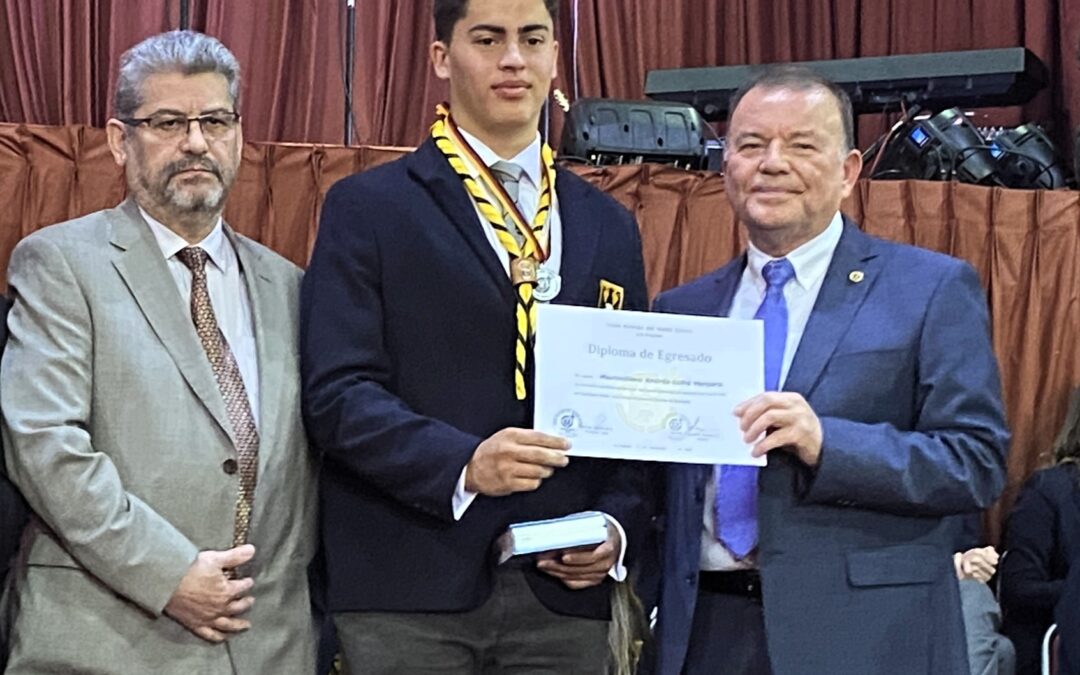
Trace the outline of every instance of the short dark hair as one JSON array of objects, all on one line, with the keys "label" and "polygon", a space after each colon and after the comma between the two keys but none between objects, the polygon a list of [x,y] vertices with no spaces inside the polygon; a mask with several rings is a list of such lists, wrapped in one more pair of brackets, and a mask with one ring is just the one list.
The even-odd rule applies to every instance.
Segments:
[{"label": "short dark hair", "polygon": [[824,90],[831,94],[837,105],[841,118],[844,137],[844,150],[848,151],[856,148],[853,110],[850,98],[846,92],[836,84],[811,68],[795,64],[766,65],[738,89],[731,97],[728,109],[729,120],[742,98],[754,88],[785,88],[801,91],[816,89]]},{"label": "short dark hair", "polygon": [[[467,11],[469,0],[433,0],[433,11],[436,39],[447,44],[450,43],[454,27],[465,15]],[[559,0],[542,0],[552,20],[554,27],[558,22],[558,16]]]}]

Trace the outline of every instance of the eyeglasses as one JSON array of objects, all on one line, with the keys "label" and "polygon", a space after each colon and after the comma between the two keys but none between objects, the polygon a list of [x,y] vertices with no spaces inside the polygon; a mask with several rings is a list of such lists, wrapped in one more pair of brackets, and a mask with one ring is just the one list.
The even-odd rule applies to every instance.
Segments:
[{"label": "eyeglasses", "polygon": [[145,126],[153,133],[163,138],[172,139],[187,135],[192,122],[197,122],[203,135],[212,140],[219,140],[229,135],[236,127],[240,120],[240,115],[235,112],[223,111],[192,117],[168,113],[158,113],[142,118],[120,118],[121,122],[131,127]]}]

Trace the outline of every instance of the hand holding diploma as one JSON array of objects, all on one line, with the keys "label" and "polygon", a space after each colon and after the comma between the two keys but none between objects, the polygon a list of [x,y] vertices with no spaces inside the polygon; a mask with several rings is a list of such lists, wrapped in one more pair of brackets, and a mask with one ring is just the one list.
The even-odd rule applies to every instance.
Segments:
[{"label": "hand holding diploma", "polygon": [[811,467],[817,466],[820,460],[823,435],[820,421],[805,399],[800,394],[792,392],[766,392],[743,402],[734,408],[734,413],[738,418],[744,441],[754,444],[751,452],[754,457],[764,457],[768,452],[779,448],[793,453],[804,463]]},{"label": "hand holding diploma", "polygon": [[571,446],[566,439],[533,430],[506,427],[480,443],[466,467],[465,486],[469,491],[490,496],[503,496],[516,492],[533,491],[558,468],[565,467],[569,461],[566,452]]}]

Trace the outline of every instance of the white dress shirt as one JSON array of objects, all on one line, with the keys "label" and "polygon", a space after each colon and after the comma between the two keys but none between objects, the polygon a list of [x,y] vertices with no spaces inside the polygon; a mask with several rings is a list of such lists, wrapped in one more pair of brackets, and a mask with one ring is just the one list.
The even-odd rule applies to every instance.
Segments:
[{"label": "white dress shirt", "polygon": [[[238,365],[257,429],[260,421],[258,363],[252,311],[239,260],[231,243],[224,233],[221,219],[202,241],[193,245],[205,250],[209,259],[206,268],[207,286],[216,320]],[[141,214],[149,225],[184,302],[184,308],[190,322],[190,301],[193,273],[176,255],[181,250],[192,245],[176,233],[155,219],[140,207]]]},{"label": "white dress shirt", "polygon": [[[838,211],[822,233],[784,256],[792,265],[796,276],[784,286],[784,295],[788,311],[788,330],[779,383],[781,391],[843,230],[842,217]],[[725,571],[756,567],[756,552],[741,560],[737,560],[717,539],[715,533],[715,474],[707,481],[700,563],[700,570]],[[765,295],[767,284],[762,275],[762,269],[766,263],[775,260],[750,243],[747,254],[747,263],[734,296],[729,316],[738,319],[753,319]]]},{"label": "white dress shirt", "polygon": [[[482,141],[464,129],[458,128],[460,133],[488,168],[501,160],[517,165],[523,169],[518,188],[517,204],[523,218],[531,225],[536,213],[543,173],[546,169],[543,164],[541,148],[542,144],[539,132],[528,146],[509,160],[505,160],[492,150]],[[547,260],[542,265],[556,274],[560,272],[562,239],[561,220],[556,192],[553,185],[551,197],[551,206],[546,227],[548,232]],[[460,475],[452,501],[454,519],[459,521],[478,494],[465,489],[466,467]],[[499,258],[506,273],[510,276],[509,255],[484,215],[476,208],[477,219],[489,243]],[[606,514],[607,519],[619,532],[622,542],[622,548],[617,562],[609,574],[617,581],[625,580],[627,571],[623,563],[626,549],[626,537],[624,529],[616,519]],[[478,179],[479,171],[472,164],[468,155],[462,154],[462,158],[474,179]]]}]

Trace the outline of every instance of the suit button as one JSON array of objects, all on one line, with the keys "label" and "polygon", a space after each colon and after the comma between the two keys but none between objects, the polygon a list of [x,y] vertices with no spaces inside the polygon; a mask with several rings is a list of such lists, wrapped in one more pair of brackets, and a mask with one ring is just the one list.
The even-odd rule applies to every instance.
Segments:
[{"label": "suit button", "polygon": [[691,586],[694,586],[697,582],[697,574],[688,574],[686,577],[686,583]]},{"label": "suit button", "polygon": [[229,475],[234,475],[238,469],[238,465],[235,459],[230,458],[223,461],[222,468],[225,473]]}]

